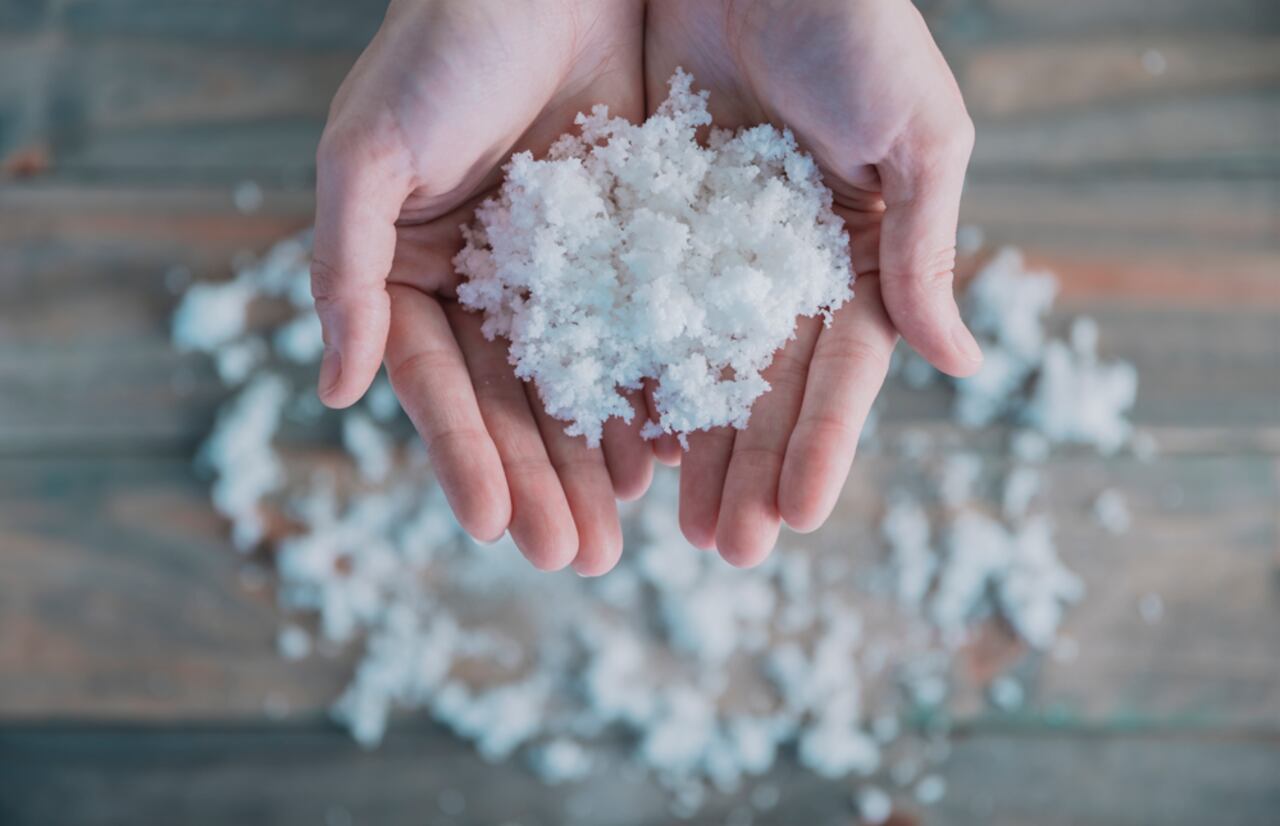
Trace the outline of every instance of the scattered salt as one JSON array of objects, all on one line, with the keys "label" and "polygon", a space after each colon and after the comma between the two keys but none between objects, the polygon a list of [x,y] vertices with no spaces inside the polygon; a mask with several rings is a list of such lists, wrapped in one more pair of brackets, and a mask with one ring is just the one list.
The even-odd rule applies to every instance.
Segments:
[{"label": "scattered salt", "polygon": [[550,784],[558,784],[583,778],[590,772],[592,760],[590,754],[577,742],[564,738],[558,738],[545,744],[534,752],[533,767],[541,779]]},{"label": "scattered salt", "polygon": [[[340,413],[324,410],[290,364],[315,365],[318,354],[308,280],[309,234],[283,241],[260,259],[239,261],[232,281],[191,287],[175,318],[174,335],[184,348],[221,358],[252,340],[272,342],[242,376],[199,457],[214,478],[213,501],[230,520],[236,545],[247,550],[264,541],[268,515],[278,510],[294,528],[273,540],[280,605],[293,616],[315,615],[321,653],[360,639],[363,658],[333,712],[366,747],[379,743],[393,709],[421,709],[473,744],[486,759],[499,760],[522,750],[537,771],[567,779],[600,754],[600,739],[621,734],[635,745],[634,759],[673,795],[682,816],[692,816],[710,789],[726,791],[768,772],[787,748],[810,770],[833,776],[869,773],[907,740],[906,724],[895,728],[904,700],[863,694],[863,675],[890,674],[901,680],[907,701],[933,707],[947,701],[950,650],[993,614],[1003,615],[1017,634],[1063,661],[1076,657],[1075,640],[1056,635],[1067,607],[1083,595],[1082,583],[1059,560],[1047,517],[1029,513],[1034,465],[1059,441],[1082,441],[1105,450],[1129,439],[1135,453],[1141,449],[1125,423],[1125,393],[1096,400],[1106,411],[1080,414],[1079,400],[1059,392],[1062,416],[1080,420],[1066,429],[1036,413],[1032,395],[1043,392],[1047,355],[1054,345],[1065,350],[1071,381],[1106,371],[1096,357],[1097,325],[1076,324],[1068,342],[1047,340],[1042,323],[1053,293],[1052,279],[1026,271],[1016,253],[1004,252],[988,265],[987,284],[964,302],[983,319],[975,328],[1007,374],[967,389],[957,383],[957,411],[973,420],[993,415],[1018,426],[1009,447],[1021,463],[1000,483],[1002,520],[976,497],[976,458],[950,465],[942,513],[931,496],[890,494],[881,533],[892,550],[887,577],[901,612],[899,626],[864,628],[850,595],[862,579],[856,565],[815,564],[808,549],[791,546],[754,571],[736,571],[686,545],[675,523],[675,478],[660,474],[649,497],[626,510],[627,555],[603,581],[539,575],[524,565],[508,537],[483,549],[461,532],[418,449],[399,456],[393,436],[404,416],[383,377],[364,404]],[[348,459],[363,477],[355,492],[337,483],[333,471],[298,468],[275,448],[276,433],[285,422],[337,424]],[[936,739],[914,756],[896,760],[888,773],[906,787],[947,756]],[[274,330],[248,330],[250,303],[271,300],[293,310]],[[907,429],[901,446],[920,472],[934,467],[930,434]],[[777,805],[777,785],[761,784],[749,796],[757,810]],[[917,798],[941,796],[940,777],[929,774],[917,784]],[[460,678],[476,660],[497,676],[475,685]],[[263,707],[274,716],[288,715],[287,697],[271,694]],[[302,649],[287,625],[280,637],[282,655]],[[1138,605],[1144,618],[1163,612],[1157,594]],[[269,580],[255,565],[245,577],[257,588]]]}]

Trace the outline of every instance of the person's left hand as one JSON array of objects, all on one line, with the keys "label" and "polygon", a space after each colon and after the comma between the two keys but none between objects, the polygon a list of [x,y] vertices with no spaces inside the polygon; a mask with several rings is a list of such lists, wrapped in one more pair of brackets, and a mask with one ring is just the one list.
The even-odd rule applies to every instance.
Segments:
[{"label": "person's left hand", "polygon": [[697,89],[709,89],[713,123],[727,129],[767,122],[791,128],[802,148],[814,154],[850,234],[856,294],[825,329],[818,318],[800,318],[796,338],[780,351],[765,375],[774,388],[755,403],[747,429],[724,428],[691,434],[685,456],[669,436],[654,447],[662,460],[681,464],[680,525],[694,546],[713,548],[734,565],[754,565],[765,558],[776,542],[782,521],[801,533],[816,530],[830,515],[849,471],[861,429],[884,380],[898,333],[936,368],[958,377],[974,373],[981,364],[981,352],[959,316],[952,290],[959,199],[974,133],[954,79],[910,0],[648,0],[646,26],[646,96],[652,108],[666,97],[665,84],[678,66],[692,73]]}]

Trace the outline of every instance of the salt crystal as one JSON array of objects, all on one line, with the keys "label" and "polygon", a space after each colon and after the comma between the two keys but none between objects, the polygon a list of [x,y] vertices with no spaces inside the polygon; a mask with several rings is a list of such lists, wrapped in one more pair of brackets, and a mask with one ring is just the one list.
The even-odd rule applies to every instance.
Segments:
[{"label": "salt crystal", "polygon": [[264,201],[264,195],[262,189],[255,181],[246,180],[237,184],[233,191],[233,202],[237,211],[246,214],[256,213],[261,207]]},{"label": "salt crystal", "polygon": [[944,463],[941,478],[938,487],[939,497],[944,504],[954,507],[958,506],[974,497],[974,487],[982,472],[983,465],[981,457],[968,453],[949,455]]},{"label": "salt crystal", "polygon": [[1151,48],[1144,51],[1141,56],[1141,62],[1142,66],[1147,73],[1153,77],[1162,75],[1167,71],[1168,65],[1167,60],[1163,54],[1157,49]]},{"label": "salt crystal", "polygon": [[1095,500],[1093,506],[1093,515],[1098,524],[1111,533],[1117,535],[1126,533],[1130,529],[1131,517],[1127,503],[1123,495],[1119,491],[1110,488],[1101,492]]},{"label": "salt crystal", "polygon": [[277,648],[281,656],[286,660],[295,661],[306,658],[311,652],[312,644],[310,634],[300,626],[290,624],[282,627],[277,638]]},{"label": "salt crystal", "polygon": [[868,785],[859,789],[854,798],[854,804],[861,823],[870,825],[886,823],[892,813],[893,805],[890,795],[879,787]]},{"label": "salt crystal", "polygon": [[993,680],[988,687],[988,695],[993,705],[1003,711],[1012,711],[1022,706],[1025,694],[1023,687],[1017,680],[1006,675],[1001,675]]},{"label": "salt crystal", "polygon": [[938,803],[946,794],[946,782],[940,775],[928,775],[920,780],[914,791],[915,799],[923,805],[932,805]]},{"label": "salt crystal", "polygon": [[766,124],[732,133],[713,128],[706,146],[697,143],[697,130],[710,123],[705,92],[694,94],[690,75],[679,70],[670,81],[670,96],[645,123],[636,126],[598,106],[576,120],[582,134],[562,136],[544,161],[522,152],[510,161],[500,193],[476,209],[477,224],[463,229],[466,245],[454,262],[466,279],[457,289],[460,302],[485,314],[484,335],[507,337],[517,376],[535,381],[548,413],[569,423],[567,432],[598,445],[603,422],[614,415],[630,421],[634,411],[618,390],[639,388],[643,379],[654,378],[657,421],[646,424],[645,435],[687,433],[720,425],[745,427],[752,403],[769,388],[761,372],[794,333],[797,316],[830,315],[853,295],[847,236],[813,158],[799,151],[791,133]]},{"label": "salt crystal", "polygon": [[1002,498],[1002,513],[1007,520],[1020,520],[1025,516],[1032,500],[1039,490],[1041,482],[1040,472],[1033,468],[1021,465],[1012,469],[1005,479]]},{"label": "salt crystal", "polygon": [[591,768],[591,756],[577,742],[564,738],[558,738],[547,743],[535,752],[533,766],[536,773],[548,784],[556,784],[580,779],[588,774]]}]

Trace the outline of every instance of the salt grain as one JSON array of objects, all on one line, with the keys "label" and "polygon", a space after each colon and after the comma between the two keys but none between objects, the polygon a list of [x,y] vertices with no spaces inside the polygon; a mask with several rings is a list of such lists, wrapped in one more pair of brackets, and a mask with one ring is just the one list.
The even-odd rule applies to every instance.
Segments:
[{"label": "salt grain", "polygon": [[1013,678],[1006,675],[1001,675],[992,681],[988,688],[988,696],[995,707],[1003,711],[1012,711],[1021,707],[1025,697],[1025,693],[1021,684]]},{"label": "salt grain", "polygon": [[247,180],[237,184],[233,191],[233,202],[236,210],[244,214],[254,214],[263,206],[264,196],[262,189],[255,181]]},{"label": "salt grain", "polygon": [[1118,535],[1126,533],[1130,529],[1131,517],[1127,503],[1123,495],[1119,491],[1109,488],[1100,493],[1094,502],[1092,510],[1095,519],[1104,529],[1113,534]]},{"label": "salt grain", "polygon": [[291,661],[297,661],[305,658],[311,653],[312,645],[310,634],[300,626],[294,625],[286,625],[281,628],[277,638],[277,648],[282,658]]},{"label": "salt grain", "polygon": [[891,796],[881,788],[871,785],[860,788],[854,798],[854,803],[860,822],[869,826],[885,823],[891,815],[893,806]]},{"label": "salt grain", "polygon": [[933,805],[941,801],[946,792],[946,781],[939,775],[928,775],[920,780],[914,791],[914,795],[917,801],[923,805]]}]

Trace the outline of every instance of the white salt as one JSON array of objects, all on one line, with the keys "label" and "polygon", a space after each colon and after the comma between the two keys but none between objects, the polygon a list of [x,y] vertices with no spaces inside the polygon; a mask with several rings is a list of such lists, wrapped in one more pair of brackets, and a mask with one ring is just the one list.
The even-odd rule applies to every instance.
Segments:
[{"label": "white salt", "polygon": [[1104,529],[1113,534],[1118,535],[1126,533],[1130,529],[1131,519],[1130,512],[1125,497],[1116,489],[1108,488],[1100,493],[1094,502],[1092,511],[1095,519]]},{"label": "white salt", "polygon": [[993,705],[997,708],[1004,711],[1012,711],[1021,707],[1025,698],[1025,692],[1022,684],[1012,677],[1004,674],[994,679],[988,687],[988,695]]},{"label": "white salt", "polygon": [[252,214],[257,212],[264,203],[264,194],[259,184],[251,180],[245,180],[237,184],[233,191],[233,202],[236,209],[243,214]]},{"label": "white salt", "polygon": [[881,824],[887,821],[892,813],[893,804],[890,795],[879,787],[867,785],[858,790],[854,798],[854,803],[860,822],[868,825]]},{"label": "white salt", "polygon": [[1154,77],[1162,75],[1167,71],[1168,63],[1164,55],[1158,50],[1153,47],[1144,51],[1141,56],[1141,63],[1145,71],[1150,75]]},{"label": "white salt", "polygon": [[286,660],[295,661],[306,658],[310,654],[312,647],[312,641],[309,633],[300,626],[290,624],[282,627],[277,637],[277,648],[281,656]]},{"label": "white salt", "polygon": [[646,435],[683,434],[720,425],[745,427],[752,403],[770,387],[760,373],[794,333],[797,316],[829,316],[853,295],[847,235],[813,159],[799,150],[791,133],[766,124],[733,132],[713,128],[706,146],[698,145],[696,131],[710,123],[705,93],[693,93],[691,76],[678,70],[670,82],[670,97],[640,126],[610,116],[603,105],[576,119],[582,134],[562,136],[544,161],[522,152],[511,159],[500,194],[478,207],[476,225],[464,229],[466,245],[454,262],[466,279],[457,292],[464,306],[485,312],[484,334],[510,339],[510,359],[520,377],[535,381],[549,414],[570,423],[566,431],[597,445],[605,419],[616,416],[630,420],[634,411],[618,390],[639,388],[644,378],[656,378],[657,422],[646,425]]},{"label": "white salt", "polygon": [[923,805],[932,805],[938,803],[946,794],[946,781],[939,775],[928,775],[920,780],[914,791],[915,799]]},{"label": "white salt", "polygon": [[1005,478],[1002,496],[1002,511],[1005,519],[1016,521],[1021,519],[1026,515],[1031,503],[1041,487],[1041,475],[1037,469],[1023,465],[1012,469]]},{"label": "white salt", "polygon": [[578,743],[566,738],[557,738],[545,744],[533,754],[533,769],[544,782],[554,785],[583,778],[590,772],[592,761],[590,754]]}]

